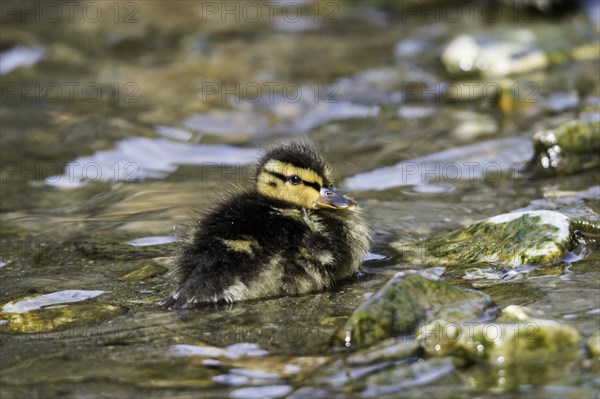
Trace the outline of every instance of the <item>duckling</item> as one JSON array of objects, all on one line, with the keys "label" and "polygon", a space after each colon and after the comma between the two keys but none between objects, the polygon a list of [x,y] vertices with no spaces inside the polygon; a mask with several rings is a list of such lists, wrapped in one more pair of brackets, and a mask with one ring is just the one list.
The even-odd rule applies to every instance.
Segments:
[{"label": "duckling", "polygon": [[197,222],[190,241],[184,245],[178,257],[176,272],[178,279],[176,288],[163,304],[181,309],[195,303],[225,303],[290,294],[304,294],[332,287],[336,281],[356,274],[370,245],[371,232],[355,201],[336,192],[333,187],[330,167],[321,155],[309,143],[289,143],[275,146],[265,152],[257,163],[253,186],[233,196],[219,205],[205,217]]}]

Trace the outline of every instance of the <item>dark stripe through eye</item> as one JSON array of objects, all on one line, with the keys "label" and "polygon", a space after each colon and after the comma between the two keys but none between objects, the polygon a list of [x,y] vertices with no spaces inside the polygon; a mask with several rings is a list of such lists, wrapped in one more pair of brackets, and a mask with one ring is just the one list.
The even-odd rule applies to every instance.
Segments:
[{"label": "dark stripe through eye", "polygon": [[319,184],[315,182],[312,183],[304,181],[304,185],[311,187],[318,191],[320,191],[321,188]]},{"label": "dark stripe through eye", "polygon": [[302,183],[306,186],[310,187],[318,191],[320,191],[321,187],[318,183],[314,182],[310,182],[304,181],[297,176],[296,175],[292,176],[289,177],[282,174],[264,169],[266,172],[275,177],[285,182],[288,181],[296,185]]}]

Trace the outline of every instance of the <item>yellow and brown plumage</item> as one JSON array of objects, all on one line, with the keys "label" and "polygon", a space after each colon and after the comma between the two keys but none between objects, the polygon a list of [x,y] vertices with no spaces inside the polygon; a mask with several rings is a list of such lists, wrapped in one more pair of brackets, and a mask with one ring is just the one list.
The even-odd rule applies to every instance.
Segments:
[{"label": "yellow and brown plumage", "polygon": [[369,247],[370,231],[355,202],[333,190],[330,168],[326,162],[311,145],[303,142],[276,146],[266,152],[258,162],[254,187],[233,196],[218,206],[209,214],[198,222],[191,239],[182,249],[177,262],[177,287],[165,303],[174,307],[185,307],[191,303],[229,302],[288,294],[301,294],[325,289],[332,286],[336,281],[353,275],[358,269]]}]

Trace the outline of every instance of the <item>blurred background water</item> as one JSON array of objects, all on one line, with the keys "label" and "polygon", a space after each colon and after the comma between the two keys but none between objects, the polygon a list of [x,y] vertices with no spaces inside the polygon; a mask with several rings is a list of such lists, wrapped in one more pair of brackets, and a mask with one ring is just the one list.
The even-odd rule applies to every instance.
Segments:
[{"label": "blurred background water", "polygon": [[[1,5],[0,52],[1,102],[0,302],[4,304],[0,353],[2,397],[293,397],[368,396],[373,387],[359,375],[341,385],[314,386],[320,365],[336,360],[327,342],[336,325],[396,271],[415,268],[386,246],[392,240],[417,241],[447,232],[479,219],[565,197],[599,211],[598,168],[567,176],[528,180],[519,173],[533,154],[532,135],[572,120],[600,121],[599,37],[600,3],[593,1],[518,1],[282,0],[274,2],[210,1],[105,1],[51,2],[3,1]],[[279,140],[309,137],[333,164],[340,188],[354,196],[365,210],[376,232],[374,247],[359,276],[329,292],[177,313],[155,304],[169,291],[169,271],[177,242],[191,216],[210,207],[223,193],[247,184],[257,149]],[[581,260],[522,272],[498,284],[480,285],[499,305],[526,304],[573,325],[586,337],[598,329],[600,310],[598,255],[593,251]],[[517,391],[525,397],[590,397],[598,394],[597,364],[579,363],[550,372],[522,368],[499,381],[495,372],[474,367],[429,374],[422,382],[387,392],[388,396],[466,396],[487,391],[502,395]],[[469,287],[476,283],[463,270],[447,273],[454,282]]]}]

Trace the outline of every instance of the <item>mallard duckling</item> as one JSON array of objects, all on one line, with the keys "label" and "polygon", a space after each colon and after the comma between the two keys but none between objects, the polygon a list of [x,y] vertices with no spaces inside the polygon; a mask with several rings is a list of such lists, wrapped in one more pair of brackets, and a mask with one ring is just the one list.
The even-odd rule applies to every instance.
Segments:
[{"label": "mallard duckling", "polygon": [[353,200],[334,191],[330,166],[311,145],[304,143],[293,143],[276,146],[267,151],[257,163],[254,187],[231,197],[198,222],[192,237],[178,257],[177,268],[178,284],[171,297],[164,301],[165,305],[181,308],[193,303],[206,303],[231,302],[290,294],[302,294],[325,289],[332,286],[335,281],[349,277],[356,273],[369,247],[370,230]]}]

